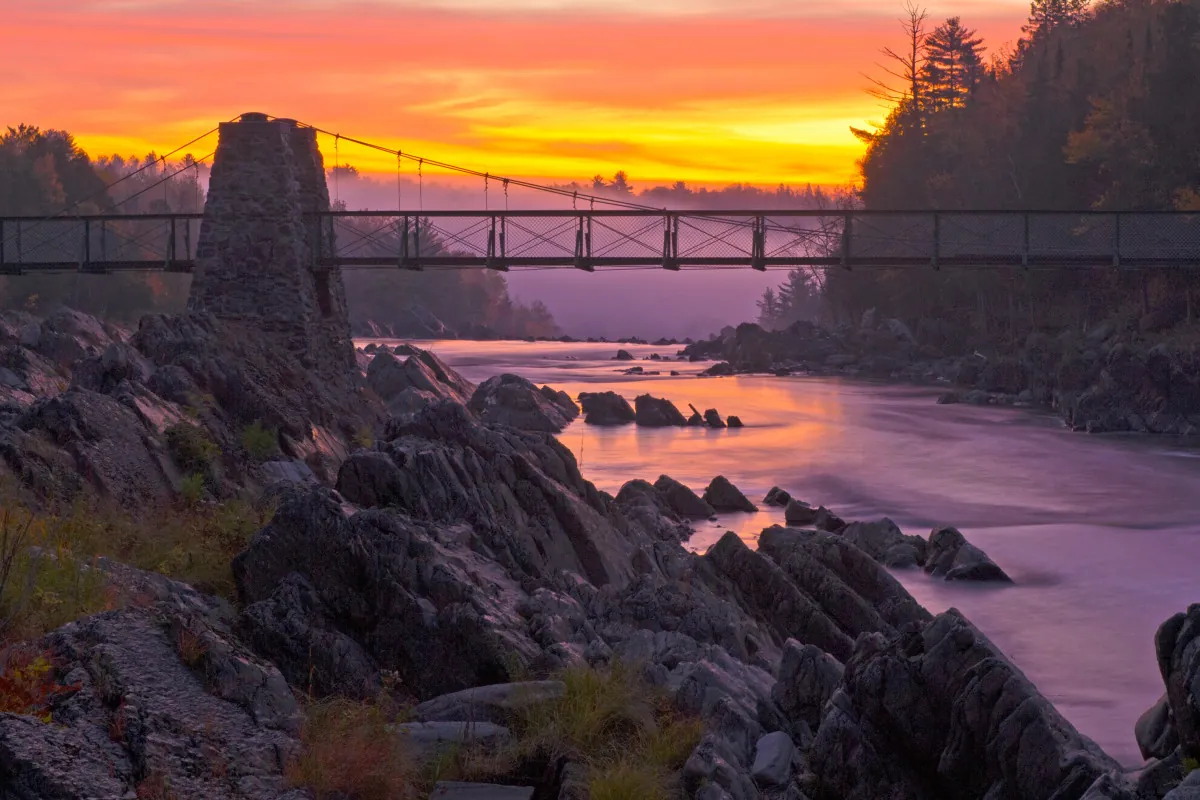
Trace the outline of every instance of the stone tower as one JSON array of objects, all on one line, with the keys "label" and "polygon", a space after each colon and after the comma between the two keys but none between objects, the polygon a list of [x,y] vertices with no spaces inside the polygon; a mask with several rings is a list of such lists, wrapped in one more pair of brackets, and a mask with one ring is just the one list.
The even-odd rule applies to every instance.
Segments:
[{"label": "stone tower", "polygon": [[248,324],[300,359],[305,366],[331,378],[349,377],[356,370],[344,286],[339,268],[318,265],[318,250],[332,254],[332,234],[327,223],[323,232],[312,213],[329,210],[329,197],[315,131],[290,120],[268,118],[265,114],[243,114],[239,121],[221,124],[197,250],[196,267],[188,303],[189,309],[209,312],[220,319]]}]

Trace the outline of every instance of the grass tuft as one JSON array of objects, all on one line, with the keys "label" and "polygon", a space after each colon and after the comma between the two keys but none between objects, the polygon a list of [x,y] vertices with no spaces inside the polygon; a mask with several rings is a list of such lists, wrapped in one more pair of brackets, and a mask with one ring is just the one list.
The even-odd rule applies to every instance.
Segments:
[{"label": "grass tuft", "polygon": [[418,794],[418,770],[401,738],[389,729],[389,716],[383,706],[340,699],[332,699],[309,705],[302,734],[303,750],[300,756],[288,765],[286,775],[291,786],[308,788],[318,800],[349,798],[356,800],[415,800],[423,795]]}]

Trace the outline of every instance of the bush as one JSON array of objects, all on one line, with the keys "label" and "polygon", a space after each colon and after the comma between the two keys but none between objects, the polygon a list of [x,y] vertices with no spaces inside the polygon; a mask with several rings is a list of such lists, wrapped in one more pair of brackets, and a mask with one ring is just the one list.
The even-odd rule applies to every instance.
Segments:
[{"label": "bush", "polygon": [[55,698],[76,688],[57,684],[54,678],[54,669],[48,654],[29,647],[11,646],[0,652],[0,713],[10,713],[33,716],[45,722],[51,722],[50,705]]},{"label": "bush", "polygon": [[350,797],[356,800],[414,800],[425,795],[419,792],[416,769],[401,737],[388,730],[389,716],[383,707],[334,698],[309,706],[302,734],[303,750],[300,756],[287,766],[286,775],[292,786],[308,788],[317,799]]},{"label": "bush", "polygon": [[168,449],[174,463],[185,473],[202,475],[206,478],[211,477],[215,461],[221,451],[210,437],[206,430],[199,426],[186,423],[178,423],[166,429],[164,433]]},{"label": "bush", "polygon": [[268,460],[278,452],[278,437],[275,430],[264,428],[260,423],[256,422],[242,429],[240,437],[242,448],[252,460],[260,462]]},{"label": "bush", "polygon": [[179,494],[185,505],[189,507],[196,506],[203,497],[206,485],[205,477],[198,473],[193,473],[181,478],[179,486]]}]

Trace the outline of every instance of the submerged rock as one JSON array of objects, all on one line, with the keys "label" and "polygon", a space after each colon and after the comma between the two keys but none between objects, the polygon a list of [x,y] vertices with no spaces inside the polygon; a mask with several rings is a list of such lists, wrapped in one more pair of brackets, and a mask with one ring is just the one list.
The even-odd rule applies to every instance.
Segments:
[{"label": "submerged rock", "polygon": [[617,353],[613,358],[613,360],[624,361],[631,361],[635,360],[633,355],[626,350],[620,348]]},{"label": "submerged rock", "polygon": [[925,570],[936,577],[942,577],[946,580],[996,581],[1011,582],[1010,577],[981,550],[968,542],[958,529],[950,527],[936,529],[930,534]]},{"label": "submerged rock", "polygon": [[704,421],[710,428],[719,429],[724,429],[728,426],[722,419],[720,415],[716,409],[707,409],[704,413]]},{"label": "submerged rock", "polygon": [[752,512],[757,511],[757,507],[724,476],[716,476],[706,489],[702,499],[718,512]]}]

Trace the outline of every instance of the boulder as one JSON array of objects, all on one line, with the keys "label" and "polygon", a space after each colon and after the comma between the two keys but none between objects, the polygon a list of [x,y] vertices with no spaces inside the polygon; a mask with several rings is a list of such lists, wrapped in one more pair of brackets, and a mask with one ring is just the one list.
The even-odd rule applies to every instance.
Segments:
[{"label": "boulder", "polygon": [[818,728],[824,708],[840,684],[843,676],[843,665],[838,659],[813,644],[802,644],[794,639],[789,639],[785,644],[777,682],[772,690],[772,698],[790,720],[804,722],[813,732]]},{"label": "boulder", "polygon": [[626,350],[620,348],[617,353],[613,358],[613,360],[624,361],[631,361],[635,360],[634,356]]},{"label": "boulder", "polygon": [[652,397],[649,393],[635,397],[635,421],[638,426],[647,427],[659,427],[682,426],[687,425],[687,420],[674,404],[669,400]]},{"label": "boulder", "polygon": [[835,533],[840,532],[846,527],[847,523],[835,514],[823,506],[819,506],[811,525],[818,530],[833,532]]},{"label": "boulder", "polygon": [[367,369],[367,382],[371,389],[385,402],[389,402],[405,390],[411,388],[431,394],[439,399],[449,399],[466,404],[475,391],[474,385],[464,379],[429,351],[419,351],[401,361],[390,352],[380,350],[374,357]]},{"label": "boulder", "polygon": [[874,522],[857,522],[851,523],[841,530],[840,535],[866,552],[877,561],[889,567],[899,568],[920,566],[925,563],[927,544],[922,537],[905,535],[896,524],[889,519],[885,518]]},{"label": "boulder", "polygon": [[792,500],[791,495],[787,492],[776,486],[770,489],[762,501],[765,505],[777,507],[786,507]]},{"label": "boulder", "polygon": [[1164,694],[1157,703],[1141,715],[1135,725],[1135,737],[1143,758],[1148,759],[1163,759],[1169,756],[1179,745],[1178,735],[1175,729],[1167,694]]},{"label": "boulder", "polygon": [[1161,625],[1155,635],[1155,648],[1159,669],[1165,685],[1169,707],[1184,758],[1200,759],[1200,604],[1193,604],[1183,613],[1176,614]]},{"label": "boulder", "polygon": [[726,362],[719,362],[701,372],[700,375],[713,377],[716,376],[731,376],[735,374],[735,368],[730,364]]},{"label": "boulder", "polygon": [[488,379],[478,386],[467,405],[484,423],[505,425],[522,430],[555,433],[561,432],[575,417],[568,415],[565,408],[549,398],[531,382],[515,374],[502,374]]},{"label": "boulder", "polygon": [[573,420],[579,416],[580,412],[580,408],[571,398],[567,392],[560,390],[556,390],[549,386],[543,385],[539,390],[543,396],[560,410],[564,415]]},{"label": "boulder", "polygon": [[745,427],[742,421],[739,416],[733,415],[729,415],[727,422],[729,428],[741,428]]},{"label": "boulder", "polygon": [[935,577],[942,577],[946,580],[993,581],[1011,582],[1010,577],[981,550],[968,542],[956,528],[944,527],[932,531],[929,538],[924,568]]},{"label": "boulder", "polygon": [[636,420],[636,415],[633,409],[623,397],[612,391],[607,391],[600,393],[580,393],[579,398],[586,424],[606,426],[629,424]]},{"label": "boulder", "polygon": [[666,475],[660,475],[653,487],[660,492],[669,508],[675,513],[682,517],[692,519],[706,519],[713,516],[716,512],[712,505],[700,497],[691,489],[670,477]]},{"label": "boulder", "polygon": [[754,504],[724,476],[717,476],[710,483],[703,494],[703,500],[719,512],[754,512],[758,510]]},{"label": "boulder", "polygon": [[1163,800],[1200,800],[1200,770],[1193,770],[1177,787],[1173,789],[1164,796]]},{"label": "boulder", "polygon": [[751,769],[751,776],[760,787],[781,787],[788,783],[792,774],[792,763],[797,751],[791,739],[786,732],[779,731],[765,735],[758,740]]},{"label": "boulder", "polygon": [[710,428],[719,429],[723,429],[727,427],[727,425],[722,419],[720,415],[716,409],[707,409],[704,413],[704,421]]},{"label": "boulder", "polygon": [[655,539],[668,542],[680,542],[690,537],[692,530],[679,514],[671,508],[663,494],[654,486],[643,480],[635,479],[624,484],[615,498],[617,507],[632,521],[639,525],[642,529],[652,533]]},{"label": "boulder", "polygon": [[511,736],[509,728],[484,721],[468,720],[413,722],[394,725],[391,729],[407,746],[410,751],[421,761],[428,761],[439,753],[459,749],[468,745],[477,745],[485,747],[498,747],[507,743]]}]

